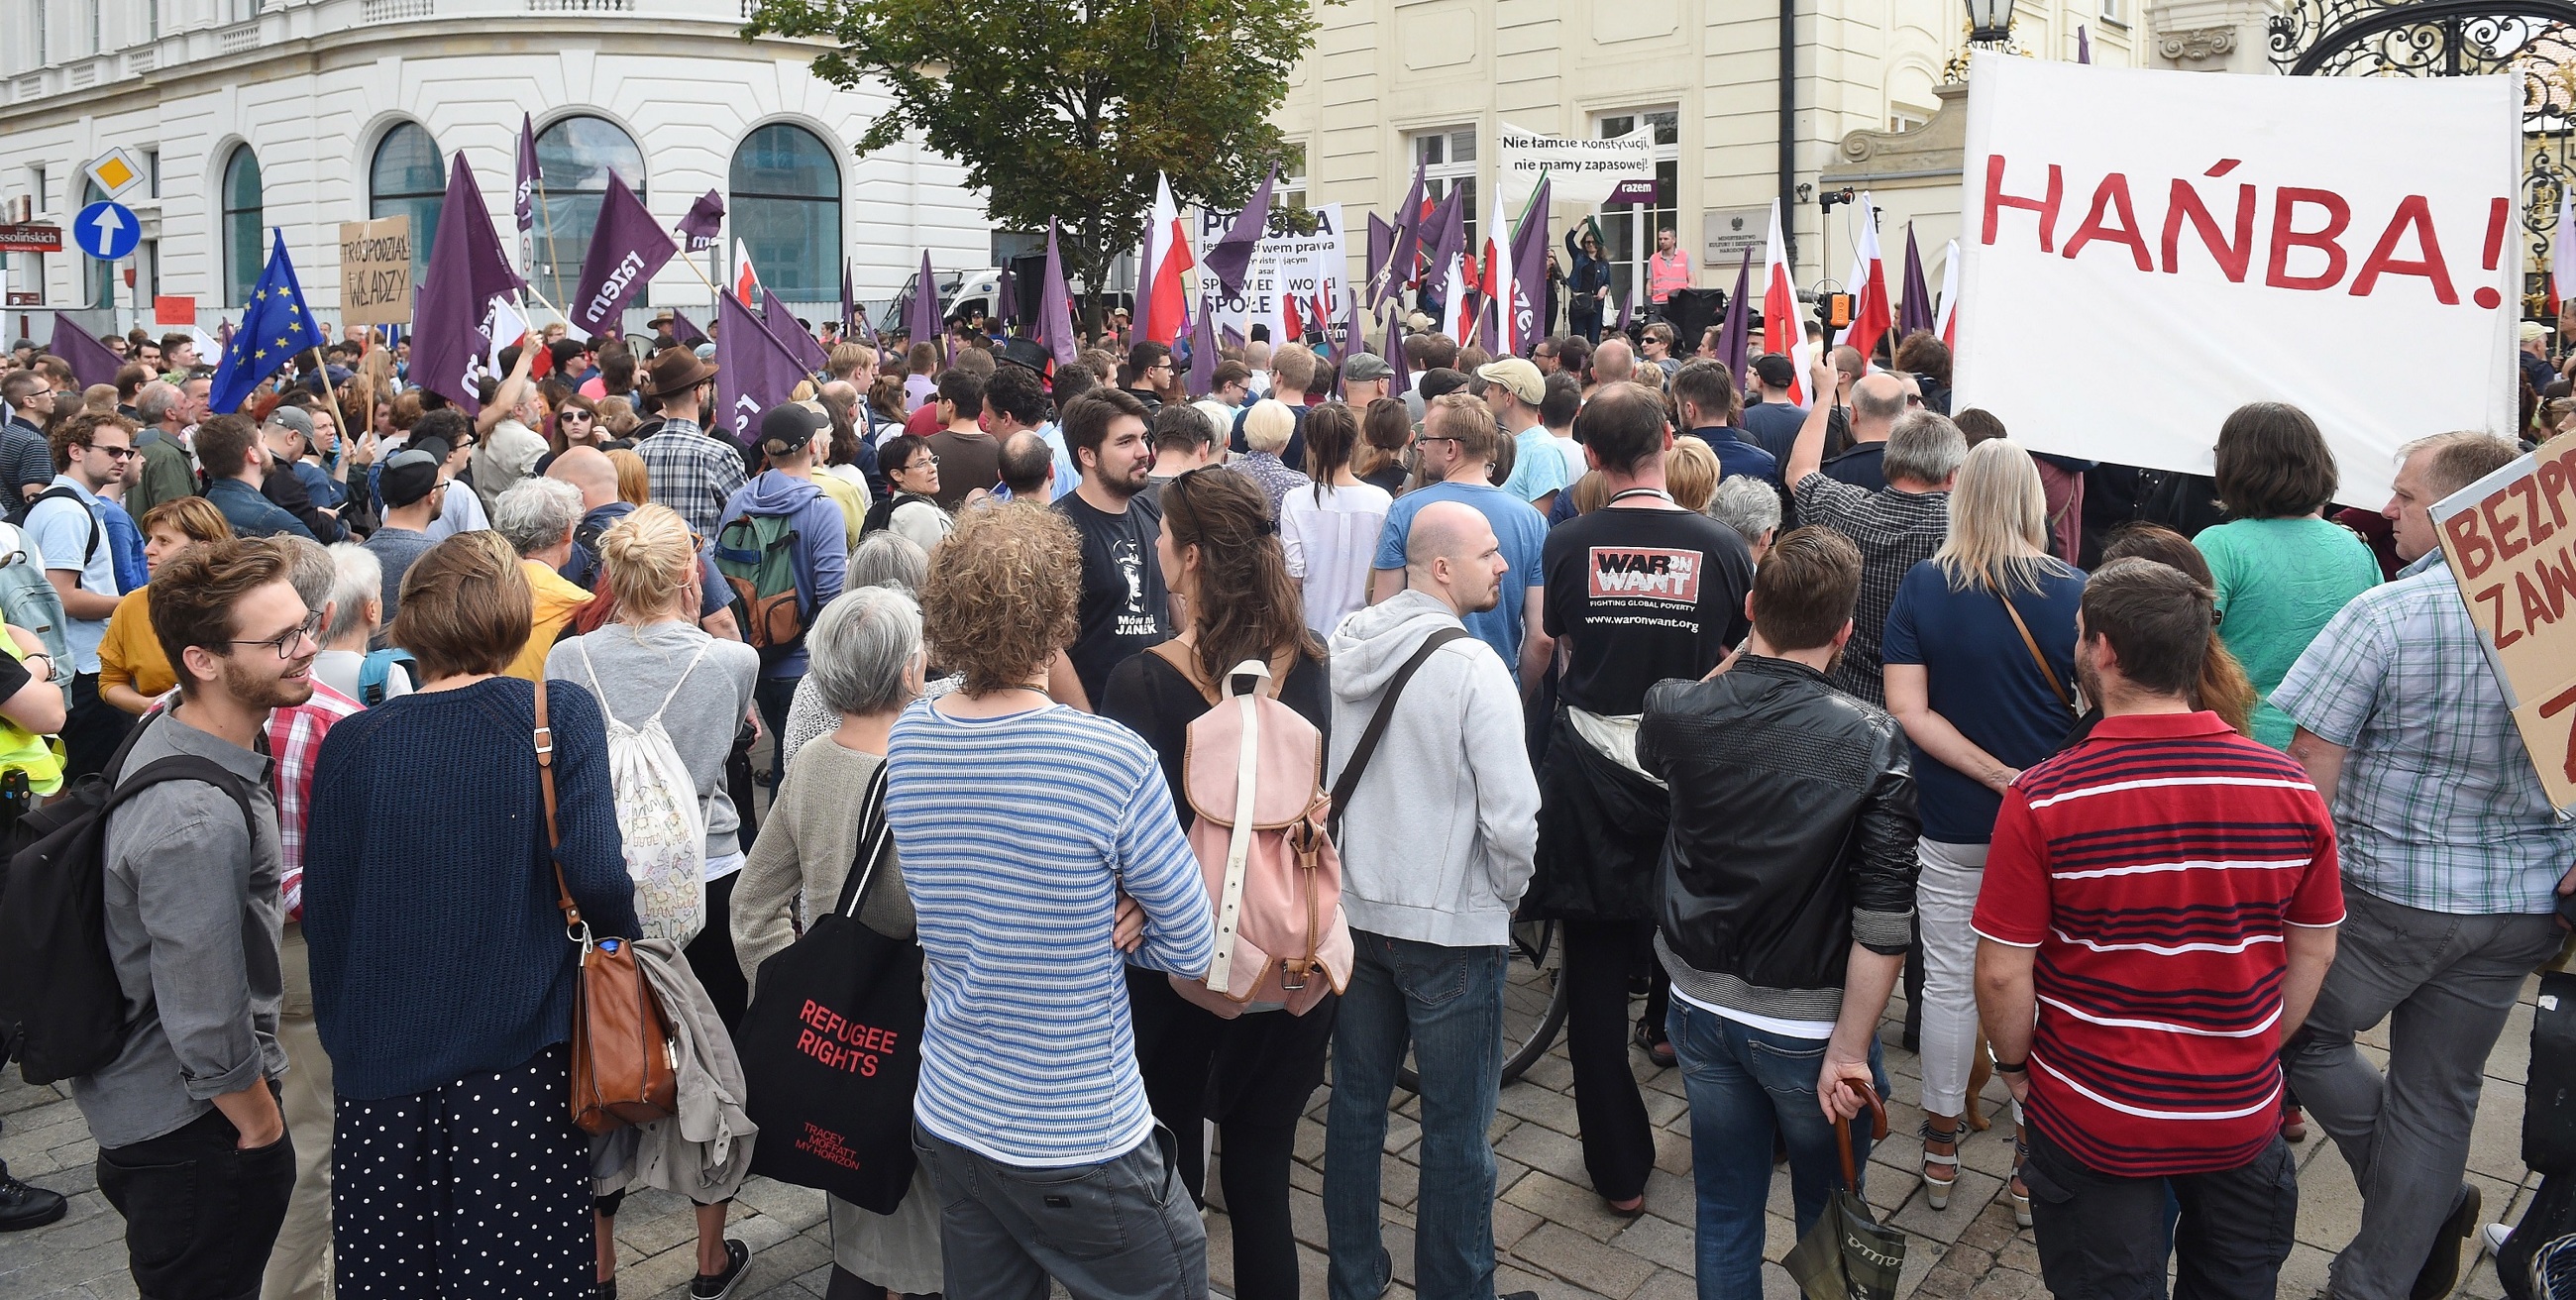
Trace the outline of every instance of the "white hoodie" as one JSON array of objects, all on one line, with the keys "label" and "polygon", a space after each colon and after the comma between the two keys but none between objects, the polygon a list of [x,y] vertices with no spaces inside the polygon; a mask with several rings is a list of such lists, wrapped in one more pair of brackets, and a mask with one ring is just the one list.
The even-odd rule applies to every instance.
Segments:
[{"label": "white hoodie", "polygon": [[[1525,745],[1522,706],[1510,672],[1492,648],[1470,635],[1442,646],[1413,676],[1342,818],[1342,903],[1354,930],[1448,947],[1500,946],[1507,943],[1511,913],[1532,878],[1539,793]],[[1329,640],[1333,701],[1328,769],[1337,780],[1392,678],[1434,630],[1464,627],[1453,611],[1436,597],[1409,590],[1347,616]]]}]

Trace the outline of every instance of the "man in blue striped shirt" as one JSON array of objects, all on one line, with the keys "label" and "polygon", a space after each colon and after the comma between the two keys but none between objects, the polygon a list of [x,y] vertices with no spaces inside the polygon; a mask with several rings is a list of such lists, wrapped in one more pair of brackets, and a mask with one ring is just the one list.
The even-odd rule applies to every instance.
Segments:
[{"label": "man in blue striped shirt", "polygon": [[1173,1165],[1173,1135],[1156,1125],[1134,1058],[1124,963],[1200,979],[1214,959],[1213,915],[1197,862],[1178,828],[1154,752],[1128,729],[1048,699],[1047,666],[1074,636],[1080,595],[1080,536],[1064,518],[1034,503],[1008,502],[966,514],[933,561],[923,593],[926,636],[944,664],[965,674],[964,690],[906,710],[889,737],[888,813],[927,961],[929,1000],[913,1144],[938,1187],[946,1293],[999,1300],[1046,1300],[1050,1274],[1077,1297],[1205,1300],[1205,1231]]}]

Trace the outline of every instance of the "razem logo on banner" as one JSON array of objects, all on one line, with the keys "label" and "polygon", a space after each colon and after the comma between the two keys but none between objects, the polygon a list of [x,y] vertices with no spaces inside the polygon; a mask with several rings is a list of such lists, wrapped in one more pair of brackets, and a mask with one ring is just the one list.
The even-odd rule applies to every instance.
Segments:
[{"label": "razem logo on banner", "polygon": [[1954,407],[1990,410],[2025,447],[2082,458],[2207,474],[2220,423],[2248,401],[2285,401],[2306,410],[2323,432],[2340,465],[2339,502],[2377,508],[2389,498],[2397,447],[2431,433],[2472,428],[2510,435],[2516,419],[2515,328],[2522,276],[2520,88],[2512,78],[2277,77],[2125,70],[1977,53],[1973,63],[1964,165]]},{"label": "razem logo on banner", "polygon": [[[1226,298],[1212,273],[1199,276],[1199,311],[1212,312],[1216,325],[1248,338],[1251,323],[1266,323],[1273,343],[1286,341],[1287,300],[1294,297],[1298,321],[1310,322],[1319,297],[1327,334],[1340,328],[1350,308],[1344,283],[1350,272],[1343,239],[1342,206],[1334,202],[1306,210],[1317,220],[1312,234],[1298,235],[1285,224],[1289,210],[1283,205],[1272,207],[1268,233],[1257,243],[1247,267],[1242,293]],[[1199,260],[1232,227],[1237,214],[1197,209],[1193,243]]]}]

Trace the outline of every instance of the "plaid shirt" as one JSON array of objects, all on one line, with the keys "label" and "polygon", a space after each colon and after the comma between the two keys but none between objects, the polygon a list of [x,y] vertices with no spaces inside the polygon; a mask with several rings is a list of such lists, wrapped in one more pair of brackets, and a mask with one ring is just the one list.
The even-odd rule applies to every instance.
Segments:
[{"label": "plaid shirt", "polygon": [[2454,580],[2437,550],[2407,567],[2397,579],[2357,596],[2320,632],[2269,698],[2309,733],[2347,750],[2332,806],[2341,842],[2343,879],[2376,897],[2413,908],[2456,915],[2537,914],[2554,910],[2556,883],[2576,861],[2576,823],[2553,812]]},{"label": "plaid shirt", "polygon": [[272,710],[267,727],[280,834],[283,893],[289,920],[301,920],[302,850],[314,768],[323,739],[336,721],[362,710],[362,705],[317,680],[313,684],[313,696],[303,705]]},{"label": "plaid shirt", "polygon": [[637,444],[637,453],[646,464],[653,501],[678,511],[699,536],[713,537],[729,498],[748,480],[741,452],[728,441],[706,435],[694,421],[666,420],[661,430]]},{"label": "plaid shirt", "polygon": [[1901,582],[1915,564],[1932,556],[1947,535],[1948,492],[1869,491],[1815,471],[1795,486],[1797,520],[1828,527],[1852,540],[1862,554],[1863,570],[1853,617],[1854,631],[1831,679],[1838,688],[1884,708],[1881,645],[1886,621]]}]

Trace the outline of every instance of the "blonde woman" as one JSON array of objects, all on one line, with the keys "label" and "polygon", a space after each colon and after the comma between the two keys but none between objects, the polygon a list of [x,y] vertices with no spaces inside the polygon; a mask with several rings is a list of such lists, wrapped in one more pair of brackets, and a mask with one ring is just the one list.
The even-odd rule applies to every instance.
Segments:
[{"label": "blonde woman", "polygon": [[[1972,448],[1955,478],[1945,542],[1904,576],[1891,607],[1883,644],[1888,705],[1912,742],[1919,819],[1917,921],[1926,967],[1922,1020],[1924,1179],[1931,1205],[1944,1208],[1954,1179],[1977,1029],[1972,975],[1977,938],[1969,926],[2003,792],[2023,768],[2055,753],[2074,722],[2076,616],[2085,575],[2048,553],[2044,488],[2030,454],[2006,438]],[[2028,1195],[2017,1179],[2011,1191],[2019,1220],[2028,1224]]]},{"label": "blonde woman", "polygon": [[[689,889],[672,889],[669,882],[639,882],[633,900],[642,935],[682,941],[691,966],[729,1030],[738,1024],[747,996],[732,948],[726,904],[743,861],[736,839],[740,819],[727,791],[723,767],[737,728],[750,711],[759,655],[743,643],[717,640],[697,626],[702,588],[697,553],[685,520],[665,506],[640,507],[606,531],[599,542],[604,584],[614,604],[612,620],[593,632],[555,644],[545,660],[548,680],[574,682],[596,697],[606,722],[641,729],[657,718],[696,787],[704,828],[705,870]],[[723,1236],[725,1205],[697,1206],[699,1277],[707,1280],[739,1273],[748,1248]],[[615,1277],[614,1215],[623,1194],[599,1197],[596,1209],[598,1282],[605,1288]]]},{"label": "blonde woman", "polygon": [[639,506],[650,502],[651,497],[648,467],[637,452],[627,448],[611,448],[606,453],[616,472],[619,496],[622,501]]},{"label": "blonde woman", "polygon": [[1704,512],[1714,495],[1721,476],[1721,465],[1717,454],[1708,443],[1695,435],[1675,438],[1665,461],[1666,487],[1675,504],[1688,511]]},{"label": "blonde woman", "polygon": [[[99,648],[101,698],[126,713],[140,717],[177,684],[177,678],[151,626],[148,584],[122,596],[109,620]],[[204,497],[186,496],[162,502],[144,513],[141,522],[147,571],[157,572],[165,560],[191,545],[230,538],[234,532],[218,508]]]}]

